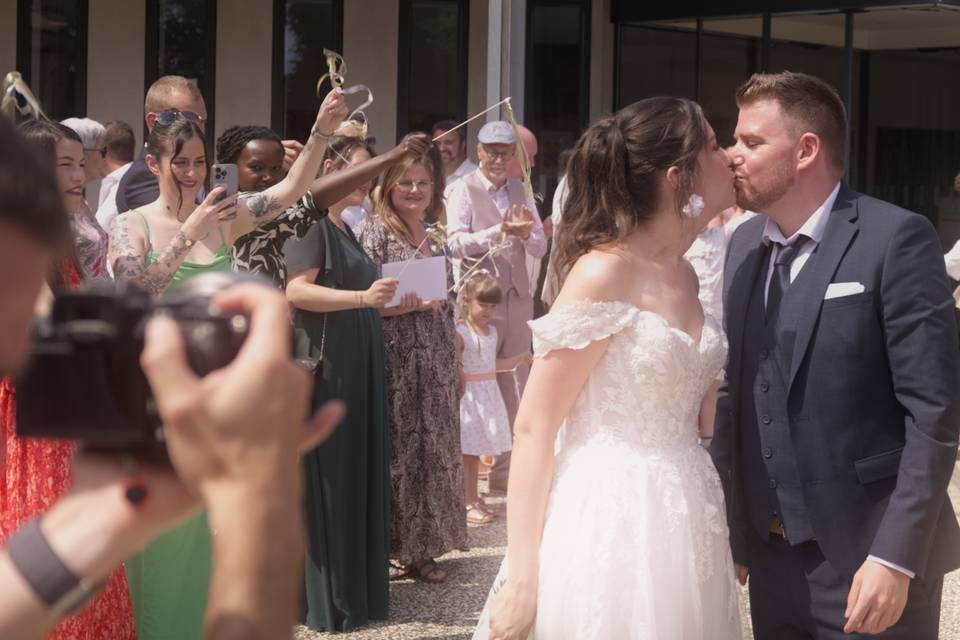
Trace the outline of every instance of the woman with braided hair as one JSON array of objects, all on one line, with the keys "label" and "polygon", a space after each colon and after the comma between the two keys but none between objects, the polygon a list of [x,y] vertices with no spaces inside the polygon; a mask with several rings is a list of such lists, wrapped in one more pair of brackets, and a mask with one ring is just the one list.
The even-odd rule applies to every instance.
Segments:
[{"label": "woman with braided hair", "polygon": [[[239,233],[234,245],[234,268],[239,271],[256,272],[268,277],[282,290],[287,284],[287,272],[283,252],[284,243],[290,240],[302,239],[316,222],[327,215],[328,208],[348,197],[361,186],[369,183],[385,170],[412,155],[423,153],[426,142],[414,139],[405,141],[382,156],[375,156],[372,147],[367,147],[370,153],[360,162],[346,162],[343,152],[328,149],[325,160],[337,165],[338,171],[323,170],[302,198],[275,220],[255,227],[251,224]],[[278,183],[284,177],[283,166],[284,150],[279,136],[268,127],[252,126],[232,126],[221,135],[216,145],[218,163],[233,163],[238,165],[238,188],[239,192],[260,192]],[[244,226],[244,221],[238,220],[234,223],[237,228]],[[341,135],[334,139],[345,140]]]}]

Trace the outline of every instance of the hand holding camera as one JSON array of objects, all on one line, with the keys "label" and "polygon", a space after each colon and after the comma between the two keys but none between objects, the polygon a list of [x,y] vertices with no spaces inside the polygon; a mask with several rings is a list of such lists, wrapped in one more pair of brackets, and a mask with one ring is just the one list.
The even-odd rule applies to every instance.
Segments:
[{"label": "hand holding camera", "polygon": [[343,410],[339,402],[325,406],[312,419],[305,423],[311,379],[292,359],[288,309],[284,296],[262,284],[242,283],[214,296],[212,306],[227,317],[249,317],[250,332],[233,362],[201,378],[191,369],[181,330],[171,318],[157,316],[148,324],[142,363],[164,423],[170,457],[181,479],[191,492],[209,499],[212,493],[229,486],[245,487],[252,491],[264,491],[263,499],[277,500],[278,481],[295,496],[300,472],[295,462],[300,450],[314,447],[331,433]]}]

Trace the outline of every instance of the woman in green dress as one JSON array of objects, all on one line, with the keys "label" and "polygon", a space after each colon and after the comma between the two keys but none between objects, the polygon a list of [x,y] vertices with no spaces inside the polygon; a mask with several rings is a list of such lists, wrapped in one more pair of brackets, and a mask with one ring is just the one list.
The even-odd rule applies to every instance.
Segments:
[{"label": "woman in green dress", "polygon": [[[313,135],[285,179],[262,193],[216,201],[224,189],[213,189],[198,206],[195,199],[205,185],[208,172],[204,135],[200,124],[179,112],[160,113],[147,143],[147,165],[157,177],[161,196],[152,203],[117,217],[112,227],[108,256],[117,281],[131,281],[157,296],[204,272],[232,270],[231,244],[234,239],[231,222],[239,217],[253,219],[259,225],[277,217],[306,191],[321,165],[326,145],[323,141],[347,114],[340,91],[333,91],[321,106]],[[139,640],[191,640],[201,638],[211,563],[211,542],[205,514],[199,514],[165,535],[125,564]]]},{"label": "woman in green dress", "polygon": [[[336,183],[353,187],[351,193],[328,208],[328,215],[312,226],[302,239],[289,239],[284,248],[288,278],[287,295],[296,310],[294,320],[299,356],[318,362],[312,406],[318,407],[332,397],[345,401],[347,416],[327,442],[303,457],[308,540],[305,576],[305,624],[314,630],[347,631],[377,619],[387,619],[389,599],[388,581],[390,490],[389,461],[390,451],[383,340],[379,310],[394,297],[397,281],[377,278],[377,270],[340,215],[347,206],[359,206],[367,196],[371,179],[390,166],[423,152],[431,144],[426,137],[409,141],[380,158],[373,158],[373,150],[360,138],[340,138],[331,143],[318,184],[338,173]],[[300,206],[311,206],[307,198]]]}]

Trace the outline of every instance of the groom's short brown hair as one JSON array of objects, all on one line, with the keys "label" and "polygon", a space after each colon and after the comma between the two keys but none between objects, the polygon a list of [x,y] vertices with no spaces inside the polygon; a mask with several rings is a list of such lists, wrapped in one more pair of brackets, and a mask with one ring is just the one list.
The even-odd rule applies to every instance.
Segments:
[{"label": "groom's short brown hair", "polygon": [[786,71],[777,73],[755,73],[738,88],[736,95],[736,103],[740,107],[762,100],[775,100],[784,114],[794,121],[799,133],[812,132],[820,139],[828,159],[834,167],[842,172],[846,165],[847,118],[843,101],[833,87],[819,78],[807,74]]}]

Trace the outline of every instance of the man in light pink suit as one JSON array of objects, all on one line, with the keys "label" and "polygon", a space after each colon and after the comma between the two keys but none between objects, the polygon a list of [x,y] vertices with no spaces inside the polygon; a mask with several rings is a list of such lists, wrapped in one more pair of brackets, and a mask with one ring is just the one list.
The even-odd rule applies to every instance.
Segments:
[{"label": "man in light pink suit", "polygon": [[[546,254],[547,245],[543,229],[532,196],[528,197],[520,180],[508,178],[508,166],[515,155],[516,139],[512,126],[507,121],[488,122],[479,132],[478,156],[481,167],[454,185],[447,199],[448,225],[448,242],[452,257],[463,259],[461,275],[480,259],[505,233],[509,240],[508,247],[491,259],[486,257],[481,266],[498,278],[503,294],[494,323],[498,331],[498,360],[530,351],[532,337],[528,323],[533,317],[533,293],[527,268],[527,257],[541,258]],[[522,366],[515,371],[498,374],[497,379],[512,426],[529,370],[529,366]],[[499,456],[491,472],[490,483],[492,489],[505,489],[509,465],[509,453]]]}]

